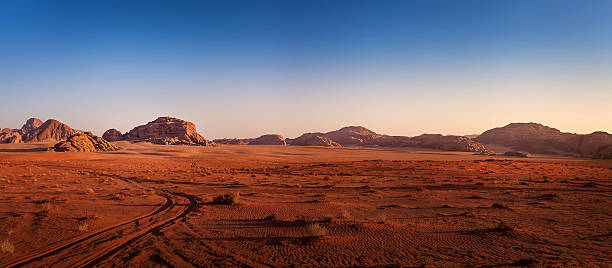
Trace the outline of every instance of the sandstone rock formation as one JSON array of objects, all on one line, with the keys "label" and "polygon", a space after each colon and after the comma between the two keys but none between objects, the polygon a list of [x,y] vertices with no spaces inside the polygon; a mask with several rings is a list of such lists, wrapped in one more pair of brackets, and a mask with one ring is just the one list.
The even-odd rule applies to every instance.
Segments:
[{"label": "sandstone rock formation", "polygon": [[238,145],[246,145],[254,139],[247,139],[229,138],[225,138],[223,139],[216,139],[212,141],[215,143],[221,144]]},{"label": "sandstone rock formation", "polygon": [[594,157],[598,154],[599,148],[612,144],[612,135],[605,132],[596,132],[584,135],[562,132],[557,129],[552,128],[536,123],[513,123],[506,126],[492,129],[485,132],[474,140],[486,144],[494,144],[513,148],[514,150],[525,151],[532,153],[555,154],[589,157]]},{"label": "sandstone rock formation", "polygon": [[123,139],[123,134],[119,131],[115,129],[110,129],[106,131],[105,131],[102,137],[105,140],[110,142],[119,141]]},{"label": "sandstone rock formation", "polygon": [[302,146],[318,146],[337,147],[341,147],[341,145],[327,137],[323,136],[326,134],[318,133],[305,133],[299,137],[292,139],[286,139],[287,144],[291,145]]},{"label": "sandstone rock formation", "polygon": [[58,143],[50,149],[57,152],[87,152],[110,151],[116,151],[120,149],[120,148],[105,140],[104,139],[94,135],[90,132],[83,133],[78,133],[71,136],[66,140]]},{"label": "sandstone rock formation", "polygon": [[32,132],[33,131],[42,125],[43,123],[40,119],[36,118],[31,118],[26,121],[26,123],[22,126],[21,131],[24,133]]},{"label": "sandstone rock formation", "polygon": [[9,131],[4,131],[0,133],[0,143],[19,143],[23,142],[22,138],[23,138],[21,134],[17,131],[13,131],[11,130]]},{"label": "sandstone rock formation", "polygon": [[174,145],[198,145],[205,146],[213,144],[197,133],[195,125],[193,123],[170,117],[160,117],[155,120],[144,125],[136,127],[124,135],[122,139],[133,141],[147,141],[155,144]]},{"label": "sandstone rock formation", "polygon": [[65,124],[53,119],[49,119],[37,128],[31,131],[24,133],[24,142],[39,142],[51,140],[65,140],[75,134],[82,133],[81,131],[74,130]]},{"label": "sandstone rock formation", "polygon": [[274,134],[267,134],[269,135],[264,135],[254,139],[247,144],[249,145],[286,145],[285,139],[282,136]]}]

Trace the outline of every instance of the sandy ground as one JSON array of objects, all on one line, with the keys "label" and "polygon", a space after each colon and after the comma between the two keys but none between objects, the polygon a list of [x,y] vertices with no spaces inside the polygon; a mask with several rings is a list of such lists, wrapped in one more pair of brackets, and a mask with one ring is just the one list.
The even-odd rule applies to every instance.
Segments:
[{"label": "sandy ground", "polygon": [[[211,147],[166,146],[118,142],[125,150],[106,153],[57,153],[44,151],[46,144],[0,145],[0,267],[199,267],[222,266],[409,266],[454,267],[479,266],[612,267],[612,162],[538,156],[529,159],[479,156],[467,153],[365,148],[336,148],[228,145]],[[220,205],[211,202],[214,197],[225,193],[239,193],[238,205]]]}]

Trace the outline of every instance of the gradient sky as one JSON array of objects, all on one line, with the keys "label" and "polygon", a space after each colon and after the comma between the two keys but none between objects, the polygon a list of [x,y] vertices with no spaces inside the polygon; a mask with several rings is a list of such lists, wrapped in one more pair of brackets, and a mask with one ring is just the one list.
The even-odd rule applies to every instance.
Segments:
[{"label": "gradient sky", "polygon": [[328,131],[349,125],[362,125],[379,133],[411,136],[425,133],[472,134],[513,122],[538,122],[569,132],[588,133],[598,130],[612,132],[612,1],[581,0],[444,1],[440,0],[366,1],[122,1],[23,1],[0,2],[0,127],[20,127],[28,117],[55,118],[77,129],[91,130],[100,135],[109,127],[125,131],[161,116],[174,116],[196,123],[199,132],[208,138],[233,137],[255,137],[269,132],[294,137],[304,132]]}]

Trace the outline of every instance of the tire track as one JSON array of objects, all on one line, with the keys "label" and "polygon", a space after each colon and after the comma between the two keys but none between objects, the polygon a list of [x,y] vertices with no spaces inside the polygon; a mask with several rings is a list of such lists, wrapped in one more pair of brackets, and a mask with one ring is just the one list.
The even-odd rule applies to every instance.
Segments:
[{"label": "tire track", "polygon": [[[185,217],[197,208],[198,204],[197,199],[193,196],[184,193],[174,192],[167,192],[157,194],[167,200],[164,204],[156,210],[147,214],[137,217],[89,234],[79,237],[74,240],[57,245],[47,249],[43,249],[2,266],[7,268],[22,267],[42,260],[46,258],[59,257],[66,253],[70,253],[69,250],[81,246],[86,246],[96,238],[101,237],[121,228],[144,219],[150,218],[151,219],[155,216],[168,211],[179,205],[178,199],[186,199],[188,203],[178,214],[170,218],[138,231],[134,233],[128,238],[120,238],[121,242],[117,245],[111,246],[105,249],[99,250],[95,250],[95,255],[86,256],[75,265],[71,265],[71,267],[92,267],[102,262],[133,243],[151,233],[159,231],[174,224]],[[99,175],[114,177],[142,188],[147,188],[130,179],[113,174],[107,174],[96,172]],[[89,250],[80,255],[92,253]],[[110,241],[116,241],[120,239],[113,239]],[[76,255],[69,258],[74,258],[79,255]]]}]

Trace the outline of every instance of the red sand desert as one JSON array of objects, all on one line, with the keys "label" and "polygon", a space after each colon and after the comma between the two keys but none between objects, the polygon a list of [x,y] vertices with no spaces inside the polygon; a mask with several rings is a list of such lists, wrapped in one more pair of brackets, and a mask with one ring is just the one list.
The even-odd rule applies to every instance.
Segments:
[{"label": "red sand desert", "polygon": [[[476,155],[466,152],[448,152],[420,149],[406,149],[228,145],[206,146],[159,145],[118,141],[122,150],[109,152],[56,152],[44,151],[54,144],[42,143],[0,144],[0,267],[139,267],[282,266],[370,266],[435,267],[496,266],[594,267],[610,265],[612,217],[612,161],[534,155],[528,158]],[[220,194],[227,194],[227,203],[213,201]]]}]

